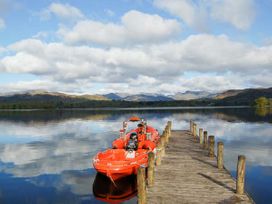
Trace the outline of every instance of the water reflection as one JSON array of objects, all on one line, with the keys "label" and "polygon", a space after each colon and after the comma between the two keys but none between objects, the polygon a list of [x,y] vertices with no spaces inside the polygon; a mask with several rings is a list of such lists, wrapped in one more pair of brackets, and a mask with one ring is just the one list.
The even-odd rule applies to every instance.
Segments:
[{"label": "water reflection", "polygon": [[263,107],[263,108],[258,107],[258,109],[257,107],[255,113],[260,116],[264,117],[268,115],[272,115],[272,107],[266,107],[268,108]]},{"label": "water reflection", "polygon": [[97,199],[107,203],[122,203],[125,201],[129,200],[135,196],[136,196],[137,192],[137,181],[136,176],[132,175],[132,176],[125,177],[118,180],[113,183],[109,178],[103,175],[98,173],[95,178],[93,185],[93,193],[94,195]]},{"label": "water reflection", "polygon": [[[272,189],[270,185],[272,181],[272,164],[270,156],[272,152],[272,113],[258,114],[255,109],[244,108],[242,109],[217,109],[137,110],[121,110],[62,111],[6,112],[0,112],[0,203],[105,203],[98,197],[104,194],[108,199],[113,198],[110,192],[130,195],[126,190],[133,189],[134,182],[130,181],[120,186],[128,186],[119,192],[111,185],[103,180],[103,185],[92,166],[91,159],[96,153],[111,146],[112,140],[116,138],[122,122],[133,114],[146,118],[148,122],[161,131],[168,120],[173,120],[173,129],[189,129],[189,119],[194,120],[211,134],[215,135],[217,140],[225,141],[225,165],[235,176],[237,154],[245,154],[247,158],[247,179],[246,187],[257,203],[269,203],[272,199]],[[123,203],[136,203],[135,197]],[[131,195],[134,195],[134,190],[131,190]],[[103,189],[98,187],[104,185]]]}]

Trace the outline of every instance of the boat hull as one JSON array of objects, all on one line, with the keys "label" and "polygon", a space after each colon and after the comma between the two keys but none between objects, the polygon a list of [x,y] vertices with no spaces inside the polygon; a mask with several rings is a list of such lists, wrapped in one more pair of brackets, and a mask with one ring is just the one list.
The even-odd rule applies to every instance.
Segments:
[{"label": "boat hull", "polygon": [[127,157],[128,153],[126,150],[122,149],[111,149],[104,152],[99,152],[93,160],[93,165],[96,170],[100,173],[107,176],[108,177],[112,180],[114,180],[114,181],[133,174],[137,175],[137,171],[140,166],[147,166],[148,160],[148,152],[150,151],[142,149],[135,151],[135,155],[133,158],[129,157]]}]

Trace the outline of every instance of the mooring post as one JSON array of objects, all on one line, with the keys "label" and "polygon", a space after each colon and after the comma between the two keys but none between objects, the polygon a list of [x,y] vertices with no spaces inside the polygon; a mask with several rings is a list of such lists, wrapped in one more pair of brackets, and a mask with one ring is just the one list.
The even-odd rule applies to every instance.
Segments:
[{"label": "mooring post", "polygon": [[172,121],[168,121],[168,125],[169,133],[169,137],[171,137],[171,133],[172,125]]},{"label": "mooring post", "polygon": [[172,121],[168,121],[167,123],[169,127],[170,131],[172,127]]},{"label": "mooring post", "polygon": [[154,183],[154,177],[155,161],[155,156],[153,152],[149,152],[148,155],[148,174],[147,172],[148,178],[148,182],[147,180],[148,186],[152,186]]},{"label": "mooring post", "polygon": [[244,155],[239,155],[238,157],[237,168],[236,189],[236,193],[240,195],[243,194],[244,194],[245,175],[246,158]]},{"label": "mooring post", "polygon": [[224,167],[224,159],[223,157],[224,155],[223,150],[224,152],[224,147],[223,142],[218,142],[217,145],[217,163],[218,169],[223,169]]},{"label": "mooring post", "polygon": [[203,129],[201,127],[199,130],[199,140],[200,144],[203,144]]},{"label": "mooring post", "polygon": [[208,133],[207,131],[204,131],[204,135],[203,146],[204,149],[207,149],[208,145],[207,141]]},{"label": "mooring post", "polygon": [[164,136],[162,139],[161,155],[162,157],[165,156],[165,150],[166,144],[165,140],[166,140]]},{"label": "mooring post", "polygon": [[166,143],[170,142],[169,141],[169,127],[168,125],[165,127],[165,131]]},{"label": "mooring post", "polygon": [[195,123],[193,123],[193,136],[196,137],[196,130],[197,124]]},{"label": "mooring post", "polygon": [[137,194],[138,200],[138,204],[146,204],[146,190],[145,173],[145,169],[144,167],[140,167],[138,168],[137,177],[137,184],[138,196]]},{"label": "mooring post", "polygon": [[209,157],[213,158],[215,156],[214,151],[214,146],[215,140],[214,136],[210,136],[208,137],[209,147],[209,154],[208,152]]},{"label": "mooring post", "polygon": [[156,149],[156,166],[157,166],[161,164],[161,160],[162,154],[161,156],[162,151],[162,147],[160,141]]}]

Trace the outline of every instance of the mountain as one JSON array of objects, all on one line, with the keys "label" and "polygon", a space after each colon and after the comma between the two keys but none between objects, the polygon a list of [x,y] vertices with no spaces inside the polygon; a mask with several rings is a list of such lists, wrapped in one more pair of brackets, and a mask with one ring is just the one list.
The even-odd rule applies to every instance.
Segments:
[{"label": "mountain", "polygon": [[38,90],[22,93],[11,94],[3,96],[0,96],[0,108],[5,109],[9,109],[24,108],[28,109],[35,108],[80,108],[113,107],[143,107],[147,106],[154,107],[163,106],[167,107],[174,106],[224,106],[247,105],[254,105],[255,99],[263,96],[268,98],[272,98],[272,88],[260,88],[258,89],[230,90],[222,92],[223,93],[214,94],[207,92],[202,92],[188,91],[184,93],[180,93],[170,96],[155,94],[137,94],[133,95],[113,93],[102,95],[90,95],[88,94],[82,95],[61,93],[57,92],[50,92]]},{"label": "mountain", "polygon": [[75,95],[56,92],[38,91],[34,90],[36,91],[31,91],[23,93],[17,93],[12,95],[0,96],[0,104],[2,108],[55,108],[59,108],[64,107],[64,104],[72,104],[71,107],[75,104],[82,104],[87,103],[90,101],[109,101],[109,99],[103,96],[99,95]]},{"label": "mountain", "polygon": [[229,97],[235,96],[239,94],[244,92],[246,90],[242,90],[236,89],[238,90],[231,90],[225,91],[221,93],[215,94],[217,95],[213,98],[218,99],[223,99]]},{"label": "mountain", "polygon": [[154,94],[156,95],[140,94],[136,94],[138,95],[134,95],[128,96],[123,98],[123,100],[128,101],[172,101],[175,99],[162,95],[158,95]]},{"label": "mountain", "polygon": [[230,90],[222,93],[218,96],[216,98],[218,106],[219,105],[253,105],[255,100],[256,99],[260,97],[272,98],[272,87],[270,88],[258,88],[254,89],[234,90]]},{"label": "mountain", "polygon": [[157,94],[137,94],[133,95],[125,93],[109,93],[104,95],[103,96],[111,100],[116,100],[133,101],[170,101],[174,100],[173,98],[168,96]]},{"label": "mountain", "polygon": [[115,93],[110,93],[108,94],[107,94],[102,95],[108,99],[115,100],[121,100],[124,98]]},{"label": "mountain", "polygon": [[168,96],[174,99],[175,100],[189,100],[205,98],[212,98],[216,95],[214,94],[209,92],[201,91],[187,91],[183,93],[179,92],[174,95]]}]

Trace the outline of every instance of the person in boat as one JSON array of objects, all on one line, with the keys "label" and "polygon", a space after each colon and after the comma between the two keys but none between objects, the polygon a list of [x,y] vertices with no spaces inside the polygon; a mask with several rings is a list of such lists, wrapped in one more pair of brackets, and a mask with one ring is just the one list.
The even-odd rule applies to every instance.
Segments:
[{"label": "person in boat", "polygon": [[132,132],[130,135],[130,137],[126,145],[126,150],[132,151],[136,151],[138,148],[138,136],[136,132]]}]

